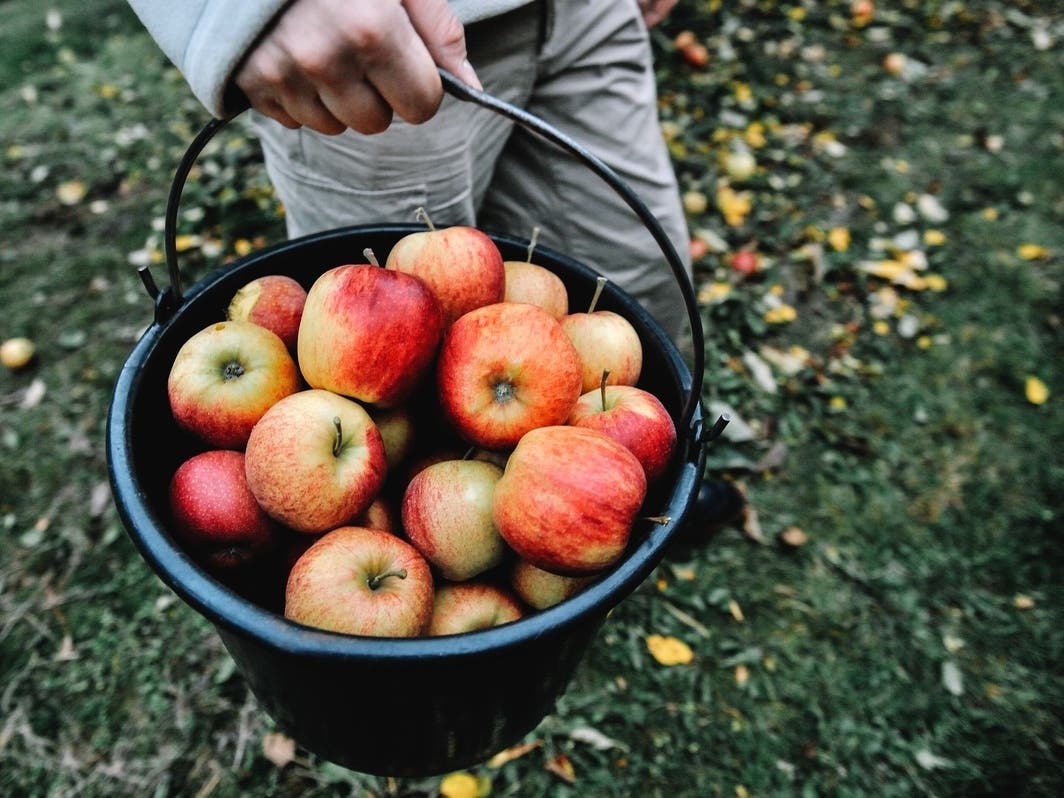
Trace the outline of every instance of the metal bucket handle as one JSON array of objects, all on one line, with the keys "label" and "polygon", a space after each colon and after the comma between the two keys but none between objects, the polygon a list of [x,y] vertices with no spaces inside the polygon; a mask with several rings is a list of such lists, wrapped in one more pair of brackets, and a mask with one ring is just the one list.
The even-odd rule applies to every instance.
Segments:
[{"label": "metal bucket handle", "polygon": [[[704,334],[694,291],[684,264],[666,233],[654,215],[632,188],[605,162],[568,136],[532,114],[484,92],[472,88],[447,71],[438,69],[444,90],[459,100],[471,102],[500,114],[570,153],[609,185],[636,214],[653,237],[671,269],[681,292],[692,335],[692,383],[680,416],[680,427],[690,429],[694,441],[705,443],[719,436],[730,419],[724,414],[710,427],[704,427],[700,414],[692,424],[701,396],[704,367]],[[183,188],[196,159],[219,130],[244,109],[226,119],[211,119],[194,138],[178,165],[171,186],[165,215],[164,248],[170,283],[168,289],[160,290],[145,266],[138,270],[145,287],[155,303],[157,322],[163,323],[182,303],[181,277],[177,261],[177,215]]]}]

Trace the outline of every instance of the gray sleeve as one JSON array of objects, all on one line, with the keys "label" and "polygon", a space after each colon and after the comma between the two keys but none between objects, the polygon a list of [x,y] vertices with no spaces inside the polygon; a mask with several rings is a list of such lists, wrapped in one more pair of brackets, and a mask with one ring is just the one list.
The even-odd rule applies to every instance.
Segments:
[{"label": "gray sleeve", "polygon": [[226,109],[226,93],[234,71],[246,53],[287,0],[128,0],[129,4],[158,45],[181,72],[197,99],[215,116],[224,117],[234,109]]}]

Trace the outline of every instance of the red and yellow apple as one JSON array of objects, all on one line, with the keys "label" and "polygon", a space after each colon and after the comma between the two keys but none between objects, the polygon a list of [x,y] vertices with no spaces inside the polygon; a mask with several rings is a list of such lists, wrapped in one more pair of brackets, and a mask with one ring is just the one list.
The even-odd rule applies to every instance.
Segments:
[{"label": "red and yellow apple", "polygon": [[425,467],[411,479],[404,493],[401,509],[403,528],[408,539],[439,572],[445,578],[452,581],[465,581],[498,565],[507,553],[507,548],[492,520],[492,511],[494,488],[503,472],[497,465],[477,460],[448,460]]},{"label": "red and yellow apple", "polygon": [[306,550],[293,565],[286,584],[284,614],[286,618],[308,626],[353,635],[392,637],[412,637],[423,633],[432,615],[434,592],[433,577],[428,563],[410,544],[387,532],[354,526],[342,526],[325,534]]},{"label": "red and yellow apple", "polygon": [[231,300],[227,310],[227,319],[249,321],[269,329],[280,337],[290,352],[296,353],[297,337],[307,292],[299,282],[287,275],[273,274],[253,279],[238,290]]},{"label": "red and yellow apple", "polygon": [[660,399],[650,392],[635,386],[619,385],[605,385],[605,377],[600,388],[582,395],[571,412],[568,423],[574,426],[598,430],[622,444],[634,454],[644,468],[648,483],[657,480],[665,472],[676,446],[677,434],[672,418]]},{"label": "red and yellow apple", "polygon": [[497,246],[489,236],[474,227],[456,226],[437,228],[424,216],[429,225],[428,230],[407,234],[397,241],[387,256],[384,268],[417,276],[425,281],[439,300],[446,324],[450,324],[466,312],[482,306],[503,301],[505,277],[502,256]]},{"label": "red and yellow apple", "polygon": [[193,335],[180,347],[168,376],[167,391],[172,414],[178,425],[194,434],[214,448],[243,449],[253,427],[267,410],[281,399],[298,391],[301,386],[297,367],[281,339],[273,332],[247,321],[223,321],[212,324]]},{"label": "red and yellow apple", "polygon": [[483,448],[504,449],[513,447],[526,432],[537,427],[564,423],[582,391],[582,374],[579,354],[557,321],[541,308],[528,304],[503,302],[479,308],[464,315],[449,328],[440,351],[437,367],[441,411],[465,440]]},{"label": "red and yellow apple", "polygon": [[542,308],[555,318],[560,319],[568,313],[568,291],[563,281],[557,274],[542,266],[529,261],[504,261],[505,279],[504,301],[526,303],[536,305]]},{"label": "red and yellow apple", "polygon": [[472,632],[491,628],[518,620],[524,615],[524,610],[520,603],[509,591],[488,582],[474,581],[457,583],[443,583],[436,587],[433,610],[426,632],[429,636],[439,636]]},{"label": "red and yellow apple", "polygon": [[312,285],[305,304],[299,332],[297,349],[299,366],[309,386],[328,390],[373,405],[391,407],[402,403],[431,368],[443,329],[443,315],[438,301],[424,280],[402,272],[369,265],[344,265],[326,271]]},{"label": "red and yellow apple", "polygon": [[566,575],[590,574],[612,565],[624,554],[636,516],[646,496],[647,480],[641,463],[627,448],[600,431],[571,426],[549,426],[531,430],[520,441],[511,454],[502,477],[496,485],[493,518],[502,537],[517,554],[543,570]]},{"label": "red and yellow apple", "polygon": [[556,605],[579,593],[594,580],[595,576],[572,576],[553,573],[544,570],[523,559],[517,558],[510,569],[510,584],[514,592],[524,603],[537,610],[544,610]]},{"label": "red and yellow apple", "polygon": [[319,533],[347,523],[366,510],[378,495],[386,475],[386,457],[381,436],[366,410],[354,401],[321,389],[309,389],[287,397],[270,408],[252,430],[246,448],[246,469],[249,486],[257,501],[271,517],[300,532]]},{"label": "red and yellow apple", "polygon": [[571,313],[562,318],[559,322],[579,353],[582,365],[582,392],[591,391],[599,385],[604,370],[609,372],[609,385],[636,385],[641,374],[643,353],[640,338],[633,325],[623,315],[607,310],[596,310],[598,300],[606,281],[600,277],[595,294],[586,312]]}]

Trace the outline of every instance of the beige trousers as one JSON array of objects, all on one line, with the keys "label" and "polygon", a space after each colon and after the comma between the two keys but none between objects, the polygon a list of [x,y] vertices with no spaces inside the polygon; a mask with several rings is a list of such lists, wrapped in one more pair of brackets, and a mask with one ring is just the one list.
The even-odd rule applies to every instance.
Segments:
[{"label": "beige trousers", "polygon": [[[414,209],[423,205],[438,224],[474,224],[486,230],[528,238],[534,226],[541,227],[540,242],[595,269],[639,300],[672,338],[679,338],[685,326],[680,290],[655,241],[626,204],[599,178],[567,154],[497,114],[447,96],[437,117],[418,127],[397,121],[386,133],[368,137],[349,131],[333,138],[305,129],[291,131],[260,116],[257,120],[269,175],[286,209],[289,235],[296,236],[347,225],[414,221]],[[508,14],[467,26],[468,55],[488,93],[524,108],[573,138],[608,164],[629,184],[657,217],[683,259],[688,257],[688,234],[674,174],[657,118],[657,95],[648,37],[634,0],[540,0]]]}]

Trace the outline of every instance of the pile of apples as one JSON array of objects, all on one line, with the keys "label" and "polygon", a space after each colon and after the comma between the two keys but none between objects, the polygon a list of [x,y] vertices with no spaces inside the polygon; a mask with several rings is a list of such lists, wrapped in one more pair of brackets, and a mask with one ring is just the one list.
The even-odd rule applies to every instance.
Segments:
[{"label": "pile of apples", "polygon": [[676,446],[676,426],[658,397],[637,386],[644,359],[639,336],[629,321],[615,312],[594,309],[603,281],[586,312],[570,312],[566,285],[555,273],[532,262],[534,240],[526,261],[505,261],[492,238],[472,226],[436,227],[401,237],[382,264],[366,249],[367,262],[329,268],[307,289],[290,277],[274,274],[252,280],[233,296],[225,319],[211,324],[182,344],[169,373],[167,392],[173,417],[201,446],[172,473],[168,503],[175,537],[193,558],[222,579],[251,574],[276,595],[285,617],[305,625],[347,634],[394,637],[457,634],[510,622],[573,596],[623,557],[649,485],[662,478]]}]

